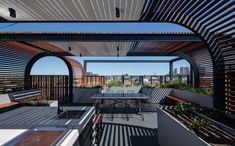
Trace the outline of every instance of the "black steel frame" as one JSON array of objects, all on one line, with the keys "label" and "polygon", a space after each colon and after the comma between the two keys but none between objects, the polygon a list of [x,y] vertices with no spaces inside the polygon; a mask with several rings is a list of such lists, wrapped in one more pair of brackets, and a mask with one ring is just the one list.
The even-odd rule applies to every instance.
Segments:
[{"label": "black steel frame", "polygon": [[64,57],[56,55],[57,54],[48,53],[44,52],[42,53],[41,53],[33,57],[28,63],[25,69],[25,89],[30,89],[32,84],[31,78],[30,75],[31,70],[34,64],[40,59],[47,56],[54,56],[60,58],[66,65],[68,69],[69,73],[69,83],[68,81],[69,85],[68,87],[69,89],[69,104],[71,104],[73,99],[73,73],[72,66]]}]

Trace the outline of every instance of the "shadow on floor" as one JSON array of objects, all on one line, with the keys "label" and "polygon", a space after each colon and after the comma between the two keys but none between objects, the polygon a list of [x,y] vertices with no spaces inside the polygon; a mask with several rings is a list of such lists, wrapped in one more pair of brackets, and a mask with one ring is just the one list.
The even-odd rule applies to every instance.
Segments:
[{"label": "shadow on floor", "polygon": [[156,136],[132,136],[130,137],[132,145],[133,146],[159,146],[158,142],[158,138],[157,140]]},{"label": "shadow on floor", "polygon": [[124,124],[108,123],[103,123],[102,126],[102,130],[99,142],[99,146],[158,146],[158,133],[157,129],[148,128],[139,126],[129,125]]}]

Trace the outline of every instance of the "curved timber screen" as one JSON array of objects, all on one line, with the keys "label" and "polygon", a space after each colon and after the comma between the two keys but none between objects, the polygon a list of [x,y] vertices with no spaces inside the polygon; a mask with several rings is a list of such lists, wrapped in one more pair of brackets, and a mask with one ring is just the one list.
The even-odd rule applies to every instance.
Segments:
[{"label": "curved timber screen", "polygon": [[140,21],[144,21],[149,22],[149,21],[158,22],[169,22],[178,24],[183,26],[191,30],[200,36],[207,44],[212,61],[213,65],[214,88],[215,98],[215,107],[222,109],[226,108],[226,110],[230,112],[235,113],[235,106],[234,108],[235,100],[235,50],[234,38],[235,32],[235,12],[235,1],[231,0],[215,1],[201,0],[195,1],[197,0],[187,1],[181,0],[177,1],[157,0],[147,0],[141,16]]},{"label": "curved timber screen", "polygon": [[36,49],[29,46],[27,46],[17,42],[14,42],[0,41],[0,87],[1,93],[16,91],[24,89],[24,85],[25,69],[27,64],[31,58],[42,51]]}]

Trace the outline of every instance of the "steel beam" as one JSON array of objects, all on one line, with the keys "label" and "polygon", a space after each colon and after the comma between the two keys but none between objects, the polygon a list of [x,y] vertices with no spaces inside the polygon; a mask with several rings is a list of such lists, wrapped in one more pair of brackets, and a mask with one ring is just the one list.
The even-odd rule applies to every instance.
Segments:
[{"label": "steel beam", "polygon": [[147,33],[45,33],[17,33],[1,32],[0,35],[0,41],[52,41],[90,41],[94,42],[115,41],[129,42],[130,41],[178,41],[201,41],[201,40],[197,35],[189,33],[190,34],[184,33],[186,34],[175,34]]},{"label": "steel beam", "polygon": [[168,63],[171,61],[169,60],[84,60],[84,68],[86,73],[87,71],[87,64],[90,63]]}]

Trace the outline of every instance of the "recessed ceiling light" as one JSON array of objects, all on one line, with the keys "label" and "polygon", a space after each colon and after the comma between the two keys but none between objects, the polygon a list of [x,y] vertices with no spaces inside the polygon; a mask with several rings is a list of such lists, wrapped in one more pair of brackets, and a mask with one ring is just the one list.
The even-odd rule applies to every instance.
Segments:
[{"label": "recessed ceiling light", "polygon": [[117,57],[119,57],[119,47],[117,47]]},{"label": "recessed ceiling light", "polygon": [[12,18],[16,18],[16,13],[15,9],[11,8],[8,9],[10,13],[10,15]]},{"label": "recessed ceiling light", "polygon": [[116,12],[116,17],[119,18],[120,16],[120,9],[117,7],[115,8]]}]

